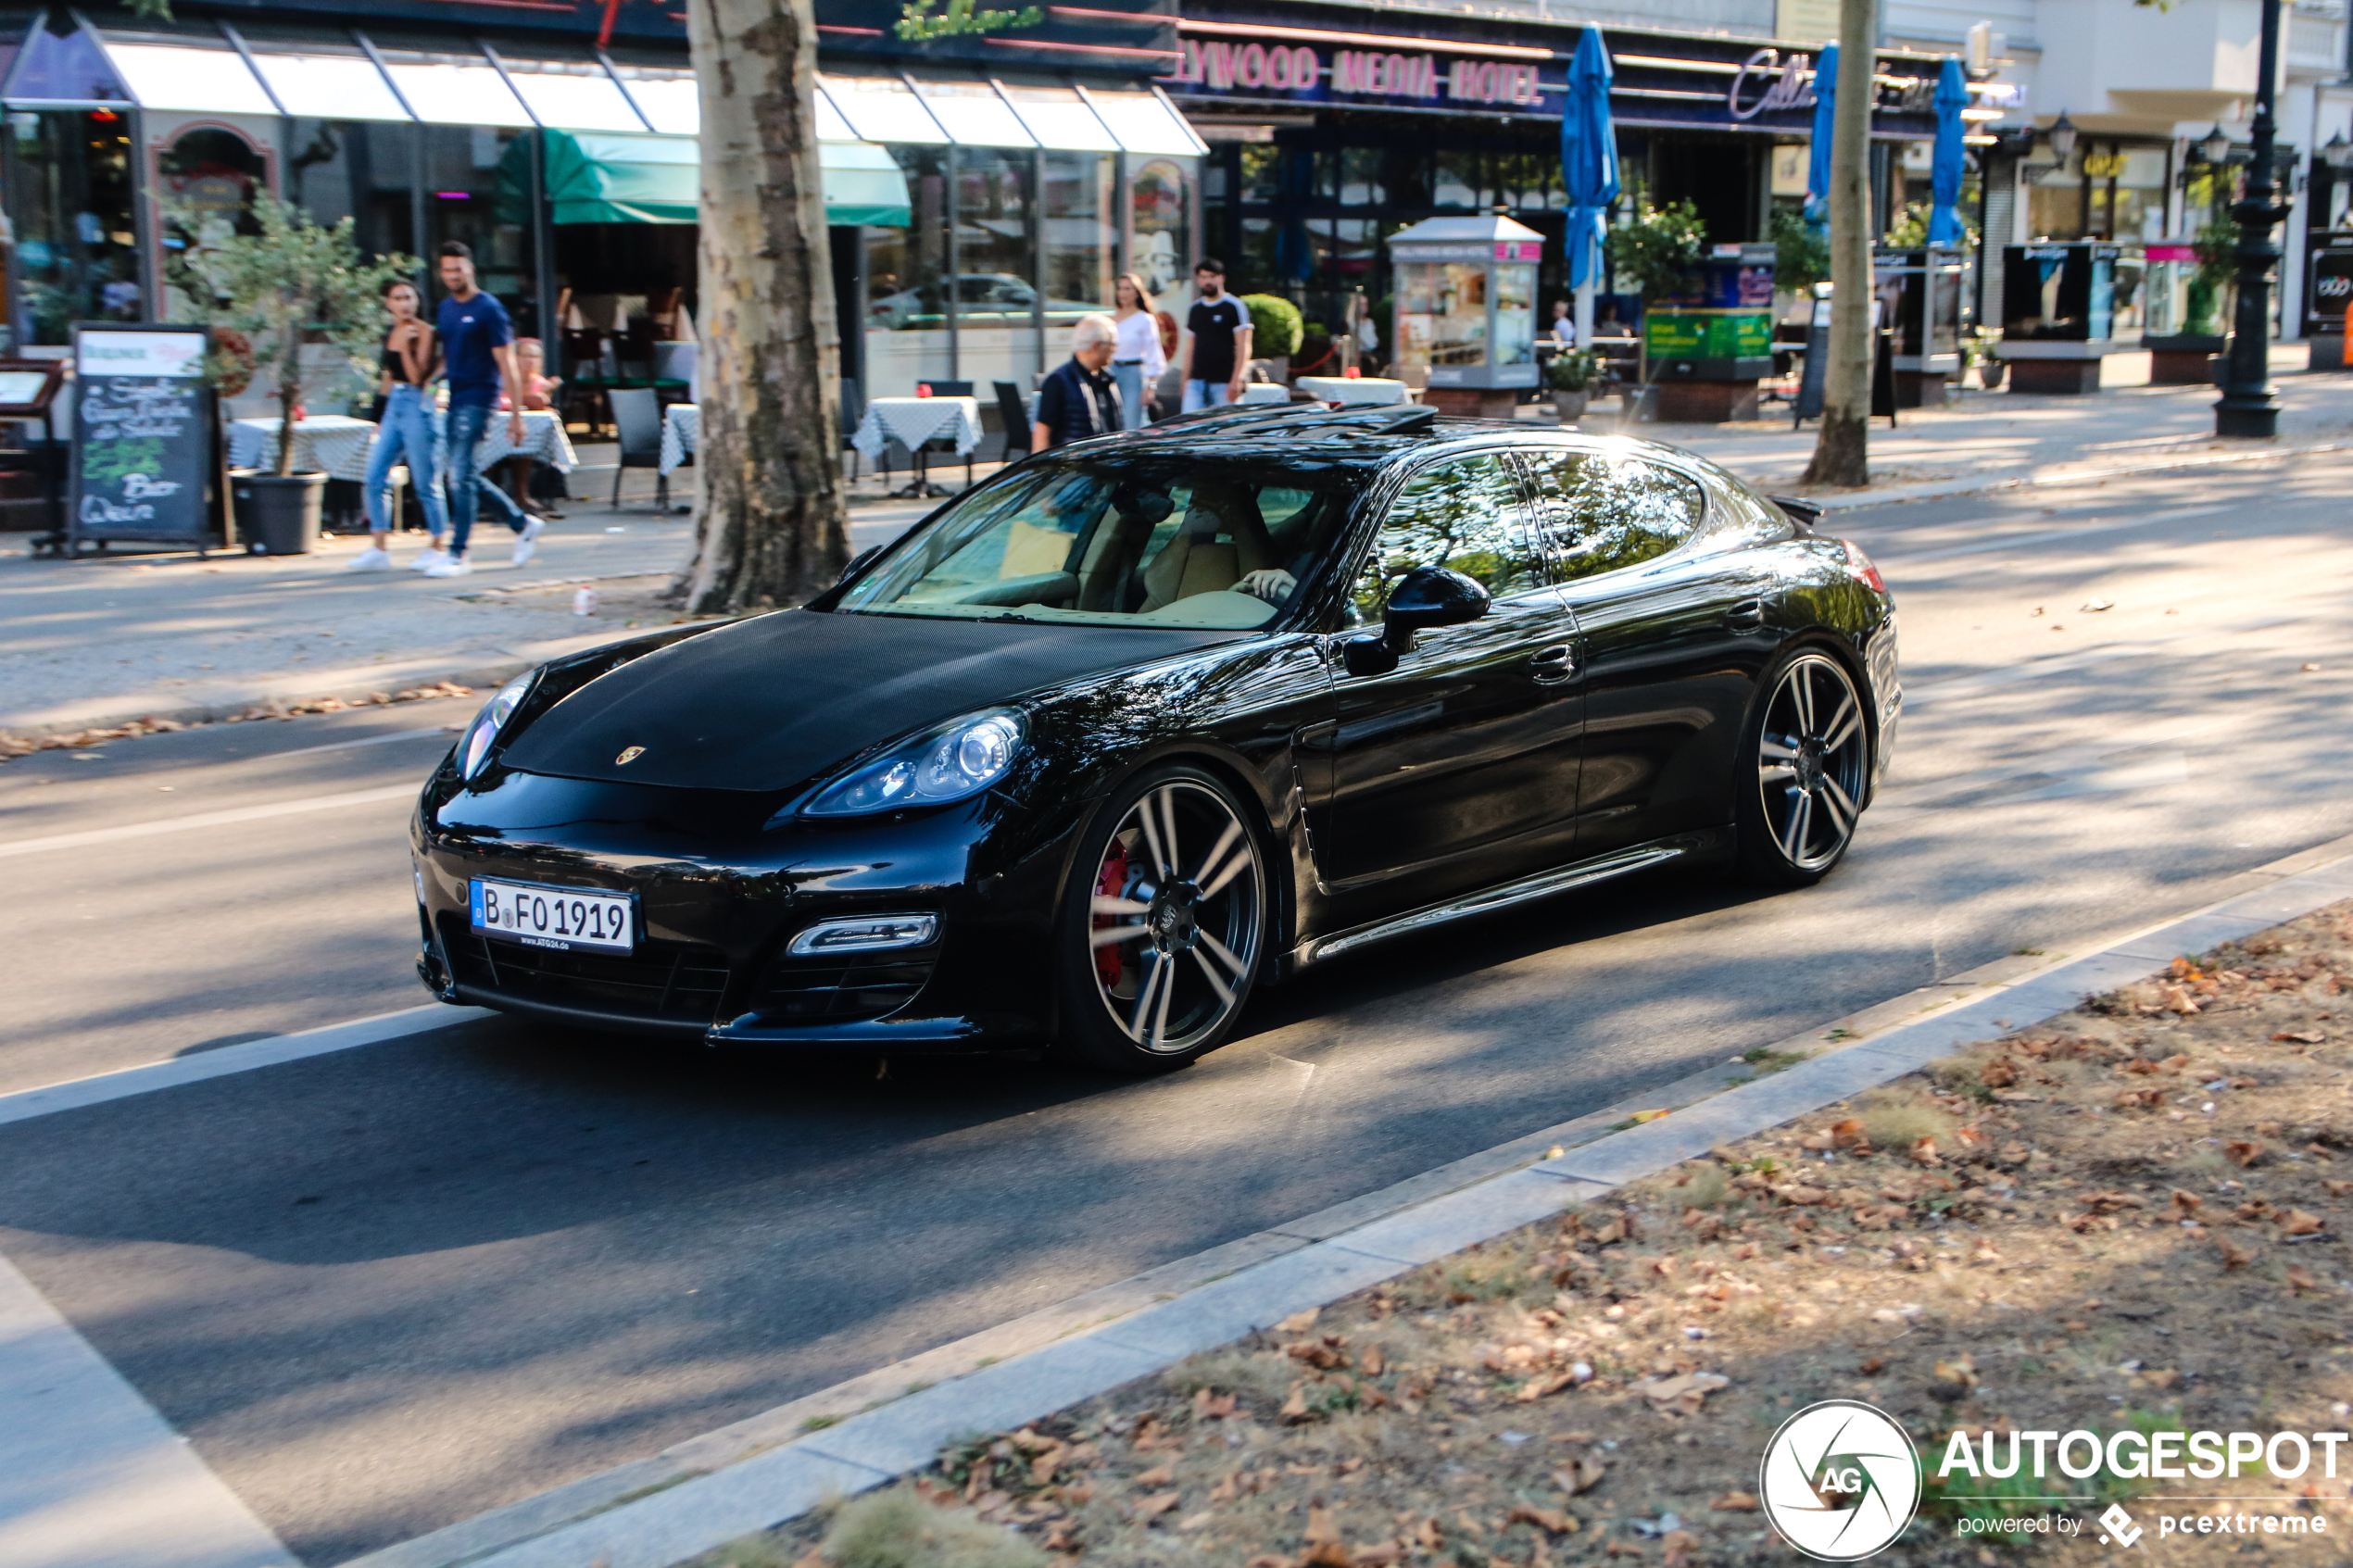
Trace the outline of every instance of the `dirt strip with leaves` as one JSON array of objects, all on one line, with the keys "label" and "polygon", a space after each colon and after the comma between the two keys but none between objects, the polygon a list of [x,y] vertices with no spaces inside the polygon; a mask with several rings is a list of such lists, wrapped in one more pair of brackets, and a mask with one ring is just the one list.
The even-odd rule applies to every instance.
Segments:
[{"label": "dirt strip with leaves", "polygon": [[[1966,1048],[1929,1069],[1186,1362],[1017,1432],[977,1435],[893,1487],[698,1559],[699,1568],[1034,1568],[1053,1562],[1252,1568],[1522,1567],[1637,1558],[1670,1568],[1799,1559],[1768,1530],[1755,1496],[1764,1444],[1792,1410],[1831,1397],[1872,1402],[1912,1432],[1931,1479],[1919,1516],[1884,1562],[1962,1565],[2056,1551],[2108,1556],[2092,1519],[2114,1501],[2134,1509],[2164,1562],[2341,1561],[2353,1536],[2353,1458],[2284,1480],[2256,1465],[2230,1482],[2145,1481],[2104,1470],[2081,1481],[1933,1479],[1952,1433],[2347,1430],[2353,1390],[2353,1263],[2345,1244],[2353,1166],[2353,905],[2340,905],[2201,957],[2036,1027]],[[2233,1510],[2325,1520],[2325,1534],[2172,1535],[2159,1543],[2155,1516]],[[2080,1536],[2000,1531],[2057,1511],[2084,1522]],[[2222,1491],[2264,1502],[2168,1501]]]}]

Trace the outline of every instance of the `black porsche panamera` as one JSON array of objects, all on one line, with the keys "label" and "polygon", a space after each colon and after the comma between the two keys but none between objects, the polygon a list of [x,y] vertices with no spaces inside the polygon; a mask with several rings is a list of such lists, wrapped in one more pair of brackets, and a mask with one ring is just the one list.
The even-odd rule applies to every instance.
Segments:
[{"label": "black porsche panamera", "polygon": [[1887,763],[1900,704],[1892,598],[1866,556],[1705,461],[1658,445],[1401,409],[1309,407],[1201,415],[1028,458],[949,503],[804,608],[626,642],[545,665],[497,694],[425,787],[412,829],[426,983],[442,998],[577,1023],[735,1043],[897,1053],[1050,1044],[1069,1059],[1140,1073],[1188,1061],[1226,1040],[1255,986],[1362,946],[1668,862],[1717,857],[1772,884],[1806,884],[1840,861]]}]

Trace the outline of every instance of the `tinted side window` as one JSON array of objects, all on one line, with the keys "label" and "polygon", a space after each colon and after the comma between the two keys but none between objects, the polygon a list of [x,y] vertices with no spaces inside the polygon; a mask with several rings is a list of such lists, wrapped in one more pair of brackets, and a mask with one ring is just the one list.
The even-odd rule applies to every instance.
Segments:
[{"label": "tinted side window", "polygon": [[1692,536],[1704,512],[1702,490],[1694,481],[1647,459],[1590,452],[1526,454],[1537,523],[1551,546],[1563,579],[1573,580],[1644,562],[1677,547]]},{"label": "tinted side window", "polygon": [[1498,454],[1452,459],[1414,475],[1389,507],[1373,550],[1353,589],[1351,608],[1354,624],[1378,623],[1391,588],[1411,568],[1441,565],[1474,578],[1496,599],[1541,586],[1544,580],[1510,472]]}]

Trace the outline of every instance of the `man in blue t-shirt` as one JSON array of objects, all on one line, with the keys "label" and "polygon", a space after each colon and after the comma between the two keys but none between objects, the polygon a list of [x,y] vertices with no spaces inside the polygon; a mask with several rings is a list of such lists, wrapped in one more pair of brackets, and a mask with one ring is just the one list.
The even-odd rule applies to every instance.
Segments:
[{"label": "man in blue t-shirt", "polygon": [[447,295],[439,307],[437,325],[448,393],[444,470],[452,531],[447,558],[425,568],[425,576],[461,576],[471,571],[466,551],[480,496],[490,496],[518,536],[511,559],[519,566],[532,558],[543,522],[526,514],[497,484],[480,484],[476,452],[503,389],[509,402],[509,439],[519,448],[524,439],[523,400],[510,318],[497,298],[478,289],[471,247],[454,240],[439,247],[439,273]]}]

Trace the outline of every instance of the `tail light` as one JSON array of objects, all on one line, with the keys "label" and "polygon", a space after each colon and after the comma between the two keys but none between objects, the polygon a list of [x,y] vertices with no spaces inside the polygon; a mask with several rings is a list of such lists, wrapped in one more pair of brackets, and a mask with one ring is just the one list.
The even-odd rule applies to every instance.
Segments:
[{"label": "tail light", "polygon": [[1883,595],[1888,592],[1886,583],[1880,571],[1862,548],[1851,541],[1842,541],[1850,569],[1854,574],[1875,591]]}]

